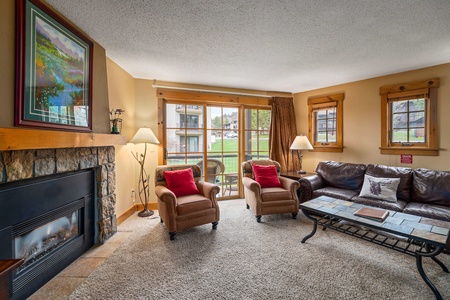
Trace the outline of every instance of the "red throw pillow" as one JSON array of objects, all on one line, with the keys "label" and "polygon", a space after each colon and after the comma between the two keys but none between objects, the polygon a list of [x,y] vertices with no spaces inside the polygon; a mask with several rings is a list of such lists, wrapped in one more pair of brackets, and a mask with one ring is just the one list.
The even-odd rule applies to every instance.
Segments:
[{"label": "red throw pillow", "polygon": [[179,170],[171,171],[165,171],[164,174],[167,183],[167,187],[178,197],[196,194],[200,194],[200,193],[195,183],[192,168]]},{"label": "red throw pillow", "polygon": [[277,171],[275,165],[252,165],[252,167],[255,179],[261,186],[262,188],[275,187],[280,187],[282,186],[280,180],[279,180]]}]

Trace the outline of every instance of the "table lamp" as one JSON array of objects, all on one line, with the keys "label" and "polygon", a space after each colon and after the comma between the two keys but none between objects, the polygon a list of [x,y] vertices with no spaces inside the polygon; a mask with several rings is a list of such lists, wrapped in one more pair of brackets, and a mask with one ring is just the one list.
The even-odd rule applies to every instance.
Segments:
[{"label": "table lamp", "polygon": [[150,128],[140,128],[134,136],[130,141],[130,143],[138,144],[143,143],[145,144],[144,153],[139,155],[134,153],[132,153],[134,157],[139,163],[141,168],[139,178],[138,191],[140,200],[144,207],[144,209],[138,213],[138,216],[143,217],[147,217],[153,215],[154,213],[153,211],[148,209],[149,191],[149,181],[150,177],[145,170],[144,165],[146,156],[147,148],[147,143],[154,144],[159,144],[158,140]]},{"label": "table lamp", "polygon": [[305,173],[307,172],[302,169],[302,157],[301,150],[309,150],[313,149],[313,148],[309,141],[307,137],[303,135],[299,135],[301,136],[296,136],[290,148],[290,150],[297,150],[299,162],[300,164],[300,170],[296,172],[299,174],[307,174]]}]

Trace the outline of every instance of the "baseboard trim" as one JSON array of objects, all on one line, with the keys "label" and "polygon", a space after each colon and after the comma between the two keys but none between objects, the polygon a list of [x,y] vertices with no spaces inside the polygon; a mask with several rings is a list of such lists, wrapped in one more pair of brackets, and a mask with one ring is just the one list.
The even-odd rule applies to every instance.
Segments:
[{"label": "baseboard trim", "polygon": [[[119,225],[123,222],[128,218],[139,211],[143,210],[143,206],[142,204],[138,204],[136,205],[131,207],[123,213],[117,218],[117,225]],[[157,207],[157,203],[150,203],[149,202],[148,207],[150,210],[157,210],[158,206]]]}]

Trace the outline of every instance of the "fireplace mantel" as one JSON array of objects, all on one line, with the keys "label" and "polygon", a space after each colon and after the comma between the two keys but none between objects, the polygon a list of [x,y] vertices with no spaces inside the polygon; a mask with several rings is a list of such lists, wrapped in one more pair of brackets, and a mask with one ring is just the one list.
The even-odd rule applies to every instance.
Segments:
[{"label": "fireplace mantel", "polygon": [[40,149],[66,148],[87,147],[97,147],[119,145],[125,145],[127,142],[125,136],[111,134],[89,133],[59,131],[10,128],[0,128],[0,151],[17,150]]}]

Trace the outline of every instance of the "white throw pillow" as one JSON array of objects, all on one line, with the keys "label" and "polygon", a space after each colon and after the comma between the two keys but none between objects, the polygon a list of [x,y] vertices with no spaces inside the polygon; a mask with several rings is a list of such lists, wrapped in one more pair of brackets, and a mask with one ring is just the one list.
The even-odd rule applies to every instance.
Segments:
[{"label": "white throw pillow", "polygon": [[368,175],[364,175],[364,181],[363,186],[359,196],[362,197],[369,197],[391,202],[397,202],[396,194],[398,186],[400,182],[400,178],[381,178],[375,177]]}]

